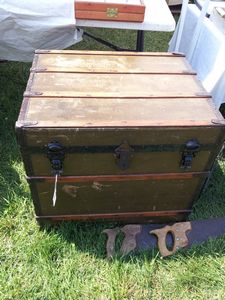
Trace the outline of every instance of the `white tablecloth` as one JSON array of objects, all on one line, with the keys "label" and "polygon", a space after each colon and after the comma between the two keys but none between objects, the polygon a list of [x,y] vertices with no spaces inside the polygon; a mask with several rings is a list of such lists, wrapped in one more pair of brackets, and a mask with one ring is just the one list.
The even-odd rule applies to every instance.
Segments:
[{"label": "white tablecloth", "polygon": [[0,59],[23,61],[32,61],[35,49],[62,49],[68,47],[82,39],[82,34],[76,30],[74,15],[74,0],[18,0],[0,0]]},{"label": "white tablecloth", "polygon": [[[193,56],[190,62],[192,66],[196,71],[200,80],[207,91],[212,94],[215,105],[219,108],[221,104],[225,102],[225,37],[208,18],[205,18],[201,28],[201,31],[199,37],[195,46]],[[199,9],[194,5],[190,4],[188,7],[185,19],[184,27],[179,48],[179,52],[188,53],[196,23],[200,14]],[[172,39],[170,43],[169,51],[174,51],[179,25],[179,23]]]},{"label": "white tablecloth", "polygon": [[134,30],[138,30],[161,31],[174,31],[175,27],[175,21],[171,13],[165,0],[144,0],[146,8],[144,22],[140,23],[134,22],[124,22],[106,21],[84,20],[77,20],[76,23],[77,26],[93,27],[106,28],[127,29]]}]

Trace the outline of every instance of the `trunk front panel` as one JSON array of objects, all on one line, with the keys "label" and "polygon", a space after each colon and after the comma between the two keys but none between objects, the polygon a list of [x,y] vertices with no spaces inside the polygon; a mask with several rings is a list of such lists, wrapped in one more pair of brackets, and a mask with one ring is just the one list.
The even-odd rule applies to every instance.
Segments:
[{"label": "trunk front panel", "polygon": [[[56,141],[64,147],[64,157],[62,165],[62,176],[108,174],[131,174],[181,172],[197,172],[210,170],[221,145],[221,128],[203,128],[179,128],[175,129],[147,128],[135,129],[137,128],[123,129],[100,129],[98,128],[78,130],[70,128],[60,129],[25,129],[23,132],[23,140],[22,149],[26,170],[28,176],[51,176],[53,171],[47,153],[46,146],[51,142]],[[191,168],[186,170],[180,167],[183,152],[187,141],[195,139],[200,143],[200,148],[193,159]],[[127,143],[131,149],[128,168],[122,169],[118,166],[118,158],[116,154],[116,149],[123,143]]]},{"label": "trunk front panel", "polygon": [[37,202],[39,203],[40,211],[36,211],[37,215],[95,214],[117,213],[128,212],[153,212],[171,210],[183,210],[190,209],[197,189],[203,182],[206,179],[202,177],[187,179],[145,180],[141,181],[99,182],[98,181],[78,183],[79,182],[58,182],[56,207],[53,207],[52,201],[54,186],[54,182],[39,182],[31,181],[31,189]]}]

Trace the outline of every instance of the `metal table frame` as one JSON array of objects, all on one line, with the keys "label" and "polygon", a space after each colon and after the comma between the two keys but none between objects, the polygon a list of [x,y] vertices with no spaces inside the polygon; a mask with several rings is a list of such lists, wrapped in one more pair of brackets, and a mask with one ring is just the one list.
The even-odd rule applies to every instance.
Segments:
[{"label": "metal table frame", "polygon": [[142,30],[138,30],[137,32],[136,49],[134,50],[123,48],[120,47],[115,45],[110,42],[95,36],[85,31],[83,31],[83,35],[93,39],[99,43],[100,43],[114,50],[119,51],[132,51],[143,52],[144,50],[144,31]]}]

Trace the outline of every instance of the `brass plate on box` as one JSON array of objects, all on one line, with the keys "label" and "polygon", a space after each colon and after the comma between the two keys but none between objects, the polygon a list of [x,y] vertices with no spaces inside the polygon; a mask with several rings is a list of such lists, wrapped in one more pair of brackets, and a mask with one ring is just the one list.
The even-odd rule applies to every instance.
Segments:
[{"label": "brass plate on box", "polygon": [[106,13],[108,18],[109,17],[113,17],[111,18],[116,17],[117,17],[118,13],[118,8],[107,8]]}]

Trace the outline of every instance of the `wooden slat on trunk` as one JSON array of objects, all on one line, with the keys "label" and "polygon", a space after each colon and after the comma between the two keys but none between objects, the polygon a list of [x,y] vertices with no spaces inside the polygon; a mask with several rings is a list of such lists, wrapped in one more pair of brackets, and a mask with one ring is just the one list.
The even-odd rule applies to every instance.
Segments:
[{"label": "wooden slat on trunk", "polygon": [[178,74],[112,74],[107,74],[103,73],[99,74],[85,73],[63,73],[63,77],[61,73],[35,73],[33,78],[32,85],[25,95],[29,96],[46,97],[84,97],[88,98],[92,97],[107,98],[144,98],[193,97],[209,97],[208,93],[203,88],[194,75]]},{"label": "wooden slat on trunk", "polygon": [[77,59],[74,59],[75,55],[68,54],[54,53],[51,55],[36,55],[37,61],[31,70],[37,72],[72,72],[95,73],[99,72],[118,73],[166,73],[177,74],[189,73],[194,74],[194,71],[186,61],[184,57],[180,56],[164,54],[164,52],[161,56],[152,54],[153,55],[128,55],[122,54],[119,56],[114,53],[110,54],[107,52],[100,55],[90,53],[82,52]]}]

